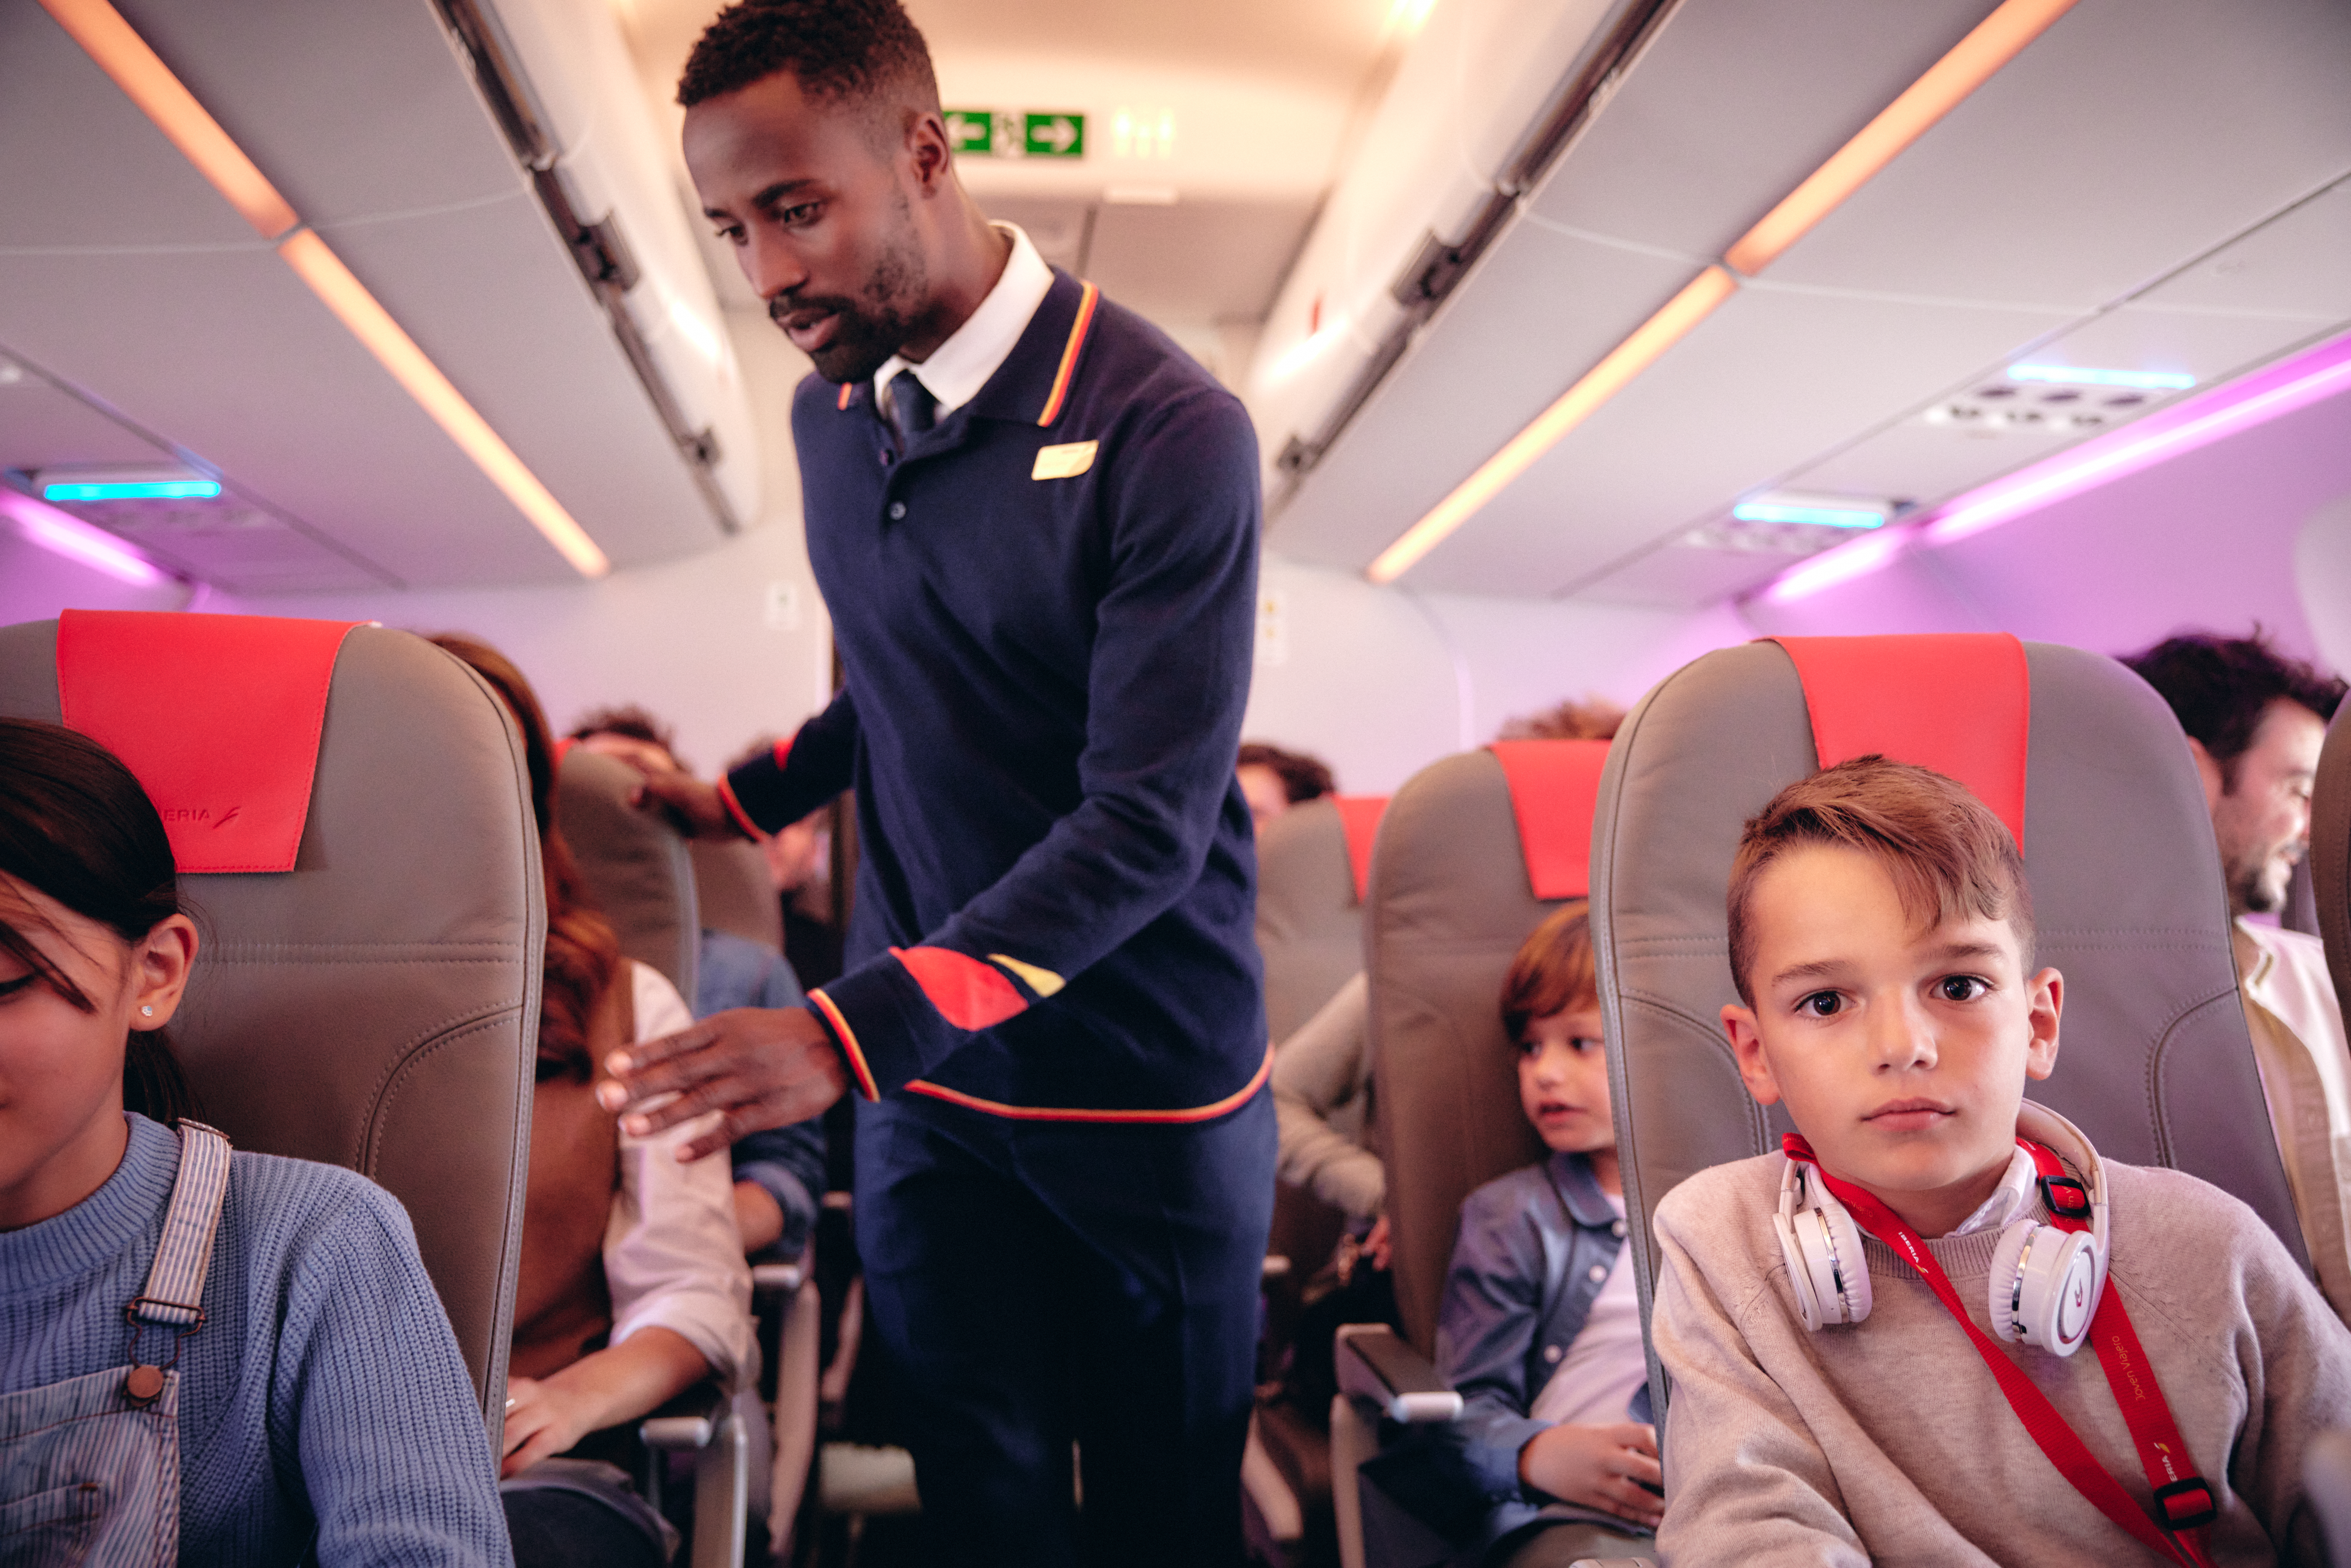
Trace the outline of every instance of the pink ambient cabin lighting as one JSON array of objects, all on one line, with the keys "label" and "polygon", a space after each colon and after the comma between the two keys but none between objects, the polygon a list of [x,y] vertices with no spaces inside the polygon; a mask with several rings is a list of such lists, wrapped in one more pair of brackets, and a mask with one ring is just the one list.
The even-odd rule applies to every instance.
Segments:
[{"label": "pink ambient cabin lighting", "polygon": [[48,504],[0,485],[0,514],[9,517],[21,536],[32,544],[126,582],[144,586],[159,585],[169,580],[166,574],[116,537]]},{"label": "pink ambient cabin lighting", "polygon": [[1761,591],[1771,603],[1790,603],[1889,565],[1913,538],[1928,548],[1940,547],[2070,498],[2334,396],[2351,392],[2351,333],[2347,333],[2108,434],[1969,491],[1910,523],[1832,549],[1788,570]]}]

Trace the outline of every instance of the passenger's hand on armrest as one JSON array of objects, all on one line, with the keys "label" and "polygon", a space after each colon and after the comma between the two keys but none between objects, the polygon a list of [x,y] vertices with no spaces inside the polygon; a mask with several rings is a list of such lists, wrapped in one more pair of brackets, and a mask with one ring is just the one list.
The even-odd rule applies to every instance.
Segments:
[{"label": "passenger's hand on armrest", "polygon": [[1392,1251],[1388,1217],[1383,1212],[1375,1220],[1362,1245],[1361,1255],[1375,1270],[1385,1271],[1391,1267]]},{"label": "passenger's hand on armrest", "polygon": [[784,1220],[782,1210],[773,1196],[757,1182],[737,1181],[733,1189],[734,1208],[744,1251],[747,1256],[766,1250],[781,1238]]},{"label": "passenger's hand on armrest", "polygon": [[1562,1501],[1597,1510],[1652,1530],[1662,1517],[1663,1499],[1643,1487],[1662,1485],[1654,1426],[1625,1422],[1610,1426],[1558,1425],[1535,1435],[1520,1450],[1519,1471],[1522,1483]]},{"label": "passenger's hand on armrest", "polygon": [[806,1008],[740,1009],[716,1013],[686,1030],[611,1053],[605,1061],[614,1081],[598,1086],[599,1098],[608,1110],[623,1112],[622,1128],[632,1136],[646,1136],[712,1111],[723,1113],[718,1122],[679,1148],[679,1158],[689,1161],[724,1151],[746,1134],[803,1121],[832,1105],[847,1087],[846,1070],[830,1032]]},{"label": "passenger's hand on armrest", "polygon": [[646,1414],[711,1374],[709,1363],[684,1337],[669,1329],[648,1326],[619,1344],[591,1354],[542,1380],[515,1376],[508,1380],[501,1476],[511,1476],[544,1458],[567,1451],[590,1433]]}]

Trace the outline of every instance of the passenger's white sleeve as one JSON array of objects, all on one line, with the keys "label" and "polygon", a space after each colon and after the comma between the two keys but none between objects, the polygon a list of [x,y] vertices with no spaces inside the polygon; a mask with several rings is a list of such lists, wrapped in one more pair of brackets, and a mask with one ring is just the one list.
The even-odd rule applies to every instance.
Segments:
[{"label": "passenger's white sleeve", "polygon": [[[682,1165],[674,1151],[710,1123],[705,1116],[645,1138],[620,1135],[621,1179],[602,1249],[612,1308],[612,1344],[649,1326],[662,1326],[684,1336],[705,1357],[715,1376],[731,1386],[754,1372],[749,1277],[735,1218],[730,1165],[721,1155]],[[637,1040],[652,1039],[691,1027],[692,1014],[676,990],[657,970],[632,961]]]}]

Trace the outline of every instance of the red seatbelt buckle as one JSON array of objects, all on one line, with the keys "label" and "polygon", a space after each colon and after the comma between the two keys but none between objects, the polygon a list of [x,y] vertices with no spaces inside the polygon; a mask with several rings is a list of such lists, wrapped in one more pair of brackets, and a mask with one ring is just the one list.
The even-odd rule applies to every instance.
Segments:
[{"label": "red seatbelt buckle", "polygon": [[2081,1181],[2069,1176],[2040,1176],[2038,1183],[2044,1203],[2053,1216],[2070,1220],[2087,1220],[2092,1215],[2092,1205],[2087,1188]]},{"label": "red seatbelt buckle", "polygon": [[2201,1476],[2192,1476],[2156,1489],[2154,1496],[2164,1527],[2174,1533],[2207,1525],[2217,1518],[2217,1501],[2210,1487]]}]

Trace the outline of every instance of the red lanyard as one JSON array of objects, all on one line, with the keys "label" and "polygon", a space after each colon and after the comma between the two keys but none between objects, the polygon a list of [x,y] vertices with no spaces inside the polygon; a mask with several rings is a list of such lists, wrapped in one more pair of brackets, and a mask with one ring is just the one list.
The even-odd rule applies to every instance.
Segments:
[{"label": "red lanyard", "polygon": [[[2109,1519],[2153,1551],[2195,1568],[2210,1568],[2200,1528],[2217,1516],[2216,1499],[2209,1484],[2190,1469],[2190,1458],[2117,1291],[2104,1291],[2092,1320],[2092,1337],[2102,1367],[2118,1402],[2165,1522],[2158,1527],[2103,1466],[2035,1384],[1970,1320],[1943,1269],[1915,1230],[1870,1194],[1828,1175],[1801,1135],[1790,1134],[1782,1142],[1788,1157],[1812,1164],[1823,1183],[1866,1230],[1901,1253],[1966,1332],[2026,1429],[2066,1479]],[[2054,1227],[2071,1231],[2089,1230],[2087,1196],[2051,1152],[2020,1138],[2035,1163]]]}]

